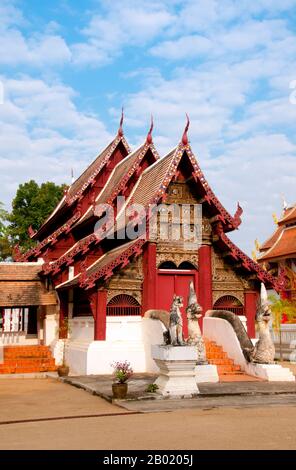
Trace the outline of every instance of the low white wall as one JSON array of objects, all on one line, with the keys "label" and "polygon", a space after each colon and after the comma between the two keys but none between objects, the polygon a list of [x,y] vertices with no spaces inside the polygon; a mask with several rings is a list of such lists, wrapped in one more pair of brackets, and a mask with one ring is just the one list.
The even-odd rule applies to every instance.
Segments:
[{"label": "low white wall", "polygon": [[56,340],[58,336],[59,316],[58,314],[47,314],[44,321],[44,344],[48,346],[50,346],[52,342]]},{"label": "low white wall", "polygon": [[92,317],[77,317],[72,319],[69,323],[71,332],[66,347],[66,360],[70,368],[70,373],[75,375],[94,374],[110,374],[113,370],[110,364],[115,361],[122,361],[126,360],[130,362],[132,367],[135,372],[146,372],[146,358],[144,345],[142,337],[142,316],[116,316],[114,317],[107,317],[106,326],[106,341],[94,341],[94,322]]},{"label": "low white wall", "polygon": [[31,337],[26,336],[26,333],[22,332],[3,332],[0,337],[0,346],[4,346],[33,345],[37,345],[38,343],[38,337]]}]

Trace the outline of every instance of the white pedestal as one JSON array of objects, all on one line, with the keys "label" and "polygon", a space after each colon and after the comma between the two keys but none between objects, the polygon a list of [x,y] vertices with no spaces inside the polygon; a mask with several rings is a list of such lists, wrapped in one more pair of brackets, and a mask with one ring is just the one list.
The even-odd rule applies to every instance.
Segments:
[{"label": "white pedestal", "polygon": [[160,370],[160,374],[155,383],[159,388],[156,392],[164,396],[182,396],[190,397],[199,393],[195,378],[196,356],[196,346],[178,346],[152,345],[151,350],[152,356]]},{"label": "white pedestal", "polygon": [[219,378],[216,365],[206,364],[204,365],[196,365],[195,370],[195,375],[196,383],[207,383],[212,382],[210,383],[215,383],[219,382]]},{"label": "white pedestal", "polygon": [[288,382],[295,381],[295,377],[289,368],[283,367],[277,364],[257,364],[251,363],[253,364],[249,364],[249,368],[247,370],[250,374],[264,379],[268,381],[273,381]]}]

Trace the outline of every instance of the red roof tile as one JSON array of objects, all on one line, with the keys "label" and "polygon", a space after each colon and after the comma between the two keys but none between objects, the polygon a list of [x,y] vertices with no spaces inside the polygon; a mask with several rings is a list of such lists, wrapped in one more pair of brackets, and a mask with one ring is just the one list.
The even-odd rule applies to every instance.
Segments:
[{"label": "red roof tile", "polygon": [[259,261],[266,261],[277,258],[286,257],[293,255],[296,255],[296,225],[291,227],[286,227],[282,232],[272,247],[260,257]]},{"label": "red roof tile", "polygon": [[266,251],[267,250],[272,247],[273,244],[275,243],[282,232],[284,228],[285,227],[280,226],[279,228],[278,226],[272,235],[272,236],[267,239],[260,247],[260,252]]}]

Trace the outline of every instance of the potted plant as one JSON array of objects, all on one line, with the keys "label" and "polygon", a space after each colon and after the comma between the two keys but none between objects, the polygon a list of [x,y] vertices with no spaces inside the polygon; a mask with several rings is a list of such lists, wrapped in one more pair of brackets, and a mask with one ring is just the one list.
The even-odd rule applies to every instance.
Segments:
[{"label": "potted plant", "polygon": [[113,375],[116,382],[113,383],[112,386],[113,397],[121,399],[125,398],[127,394],[128,388],[127,380],[133,375],[133,370],[129,362],[125,361],[121,362],[113,362],[111,365],[114,370]]},{"label": "potted plant", "polygon": [[65,356],[66,342],[68,337],[69,331],[69,325],[68,318],[64,318],[59,326],[58,330],[60,338],[63,342],[62,359],[62,364],[58,366],[57,371],[59,376],[62,377],[68,376],[70,368],[69,367],[66,363]]}]

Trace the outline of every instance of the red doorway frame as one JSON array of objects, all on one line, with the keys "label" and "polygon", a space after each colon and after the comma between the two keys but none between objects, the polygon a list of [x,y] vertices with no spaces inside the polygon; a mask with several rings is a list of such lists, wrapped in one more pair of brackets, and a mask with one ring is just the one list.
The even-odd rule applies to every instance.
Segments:
[{"label": "red doorway frame", "polygon": [[[159,268],[161,269],[157,269],[157,280],[159,279],[158,276],[169,276],[173,277],[174,286],[173,290],[175,290],[176,277],[187,276],[192,276],[194,283],[195,290],[198,296],[198,269],[163,269]],[[187,298],[183,297],[184,305],[182,309],[183,324],[184,336],[187,337],[188,331],[187,321],[186,314]],[[160,296],[162,292],[159,292],[159,285],[157,284],[156,292],[156,296],[157,308],[163,308],[161,304]],[[173,294],[179,292],[170,292],[170,306],[173,299]],[[188,287],[189,289],[189,282]]]}]

